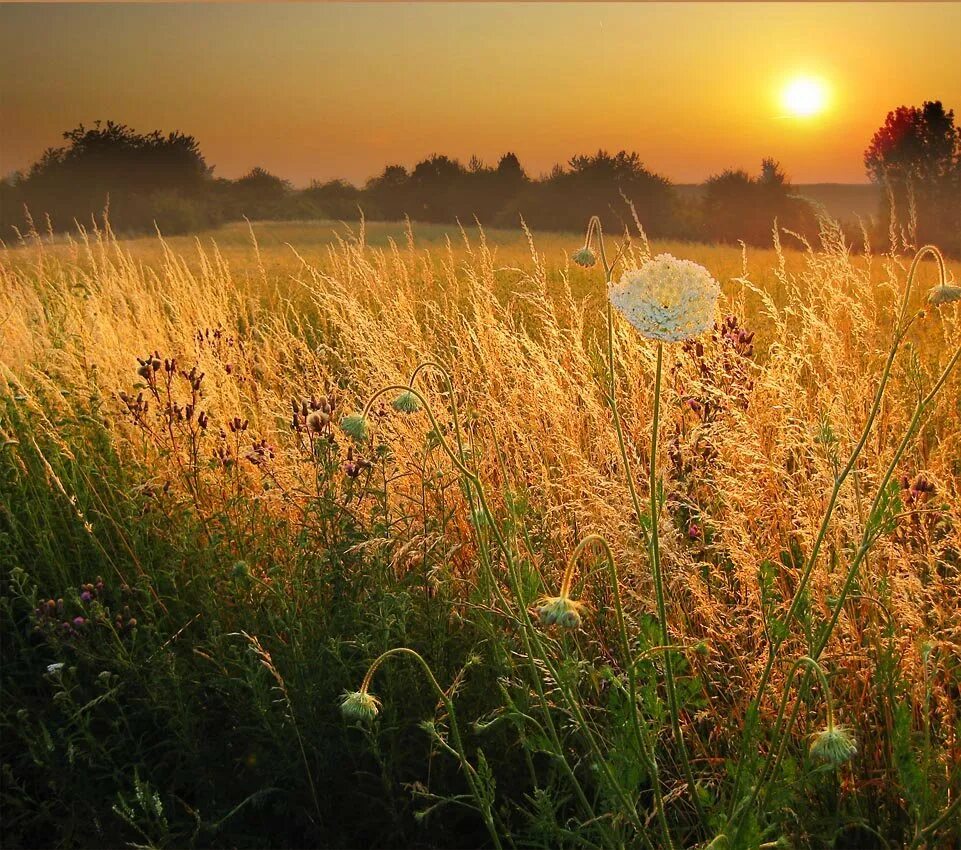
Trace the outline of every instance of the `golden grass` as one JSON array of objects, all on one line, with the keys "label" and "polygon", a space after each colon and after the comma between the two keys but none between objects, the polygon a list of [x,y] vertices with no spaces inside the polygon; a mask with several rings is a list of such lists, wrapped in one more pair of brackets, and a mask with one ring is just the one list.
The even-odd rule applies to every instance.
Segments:
[{"label": "golden grass", "polygon": [[[137,383],[135,356],[156,351],[205,372],[203,405],[213,424],[201,452],[208,458],[225,444],[241,459],[255,439],[266,439],[277,455],[269,473],[283,486],[264,489],[265,469],[240,462],[235,485],[273,511],[288,510],[286,497],[308,478],[289,423],[291,400],[335,390],[345,413],[386,383],[404,383],[418,362],[436,359],[451,371],[480,474],[501,511],[507,492],[524,494],[548,543],[535,565],[556,588],[570,548],[587,532],[601,532],[613,545],[634,611],[654,612],[647,558],[636,531],[605,393],[602,342],[604,287],[600,274],[567,265],[578,237],[527,238],[523,233],[464,234],[431,228],[426,249],[400,227],[370,225],[332,240],[333,224],[256,226],[259,252],[246,230],[227,229],[216,238],[118,242],[101,236],[50,247],[38,242],[0,254],[0,339],[2,378],[47,416],[54,432],[97,394],[113,438],[155,484],[176,478],[176,458],[143,448],[116,395]],[[732,247],[633,242],[632,257],[665,250],[703,264],[723,283],[722,308],[755,333],[755,353],[733,379],[724,367],[731,357],[717,338],[705,340],[704,371],[678,346],[667,353],[662,440],[667,505],[661,535],[672,627],[679,639],[709,639],[718,649],[711,663],[726,704],[709,711],[743,711],[765,656],[759,566],[774,563],[773,588],[785,605],[793,593],[798,569],[782,563],[792,546],[809,551],[834,482],[830,434],[842,463],[863,425],[890,340],[907,261],[848,253],[835,230],[826,229],[825,247],[809,251],[741,251]],[[955,370],[898,471],[912,479],[922,471],[937,487],[931,503],[945,506],[935,526],[916,514],[876,545],[860,579],[860,593],[882,599],[896,622],[893,639],[908,677],[920,688],[919,651],[924,640],[940,640],[949,654],[961,651],[961,585],[947,558],[961,549],[961,375]],[[899,356],[877,426],[842,497],[811,587],[811,606],[822,618],[865,521],[866,504],[908,422],[919,384],[928,387],[961,338],[960,306],[952,303],[920,320],[910,338],[912,350]],[[645,468],[651,418],[653,347],[620,323],[615,343],[621,408],[637,475]],[[417,515],[424,467],[455,477],[441,452],[425,449],[425,418],[377,417],[377,432],[393,450],[390,497],[398,512]],[[874,604],[857,599],[847,606],[825,658],[852,675],[839,677],[841,718],[867,710],[871,670],[861,645],[866,631],[878,631],[885,618]],[[447,546],[459,553],[451,580],[471,580],[475,566],[462,503]],[[409,531],[381,544],[394,547],[398,572],[413,568],[421,542]],[[683,402],[691,397],[713,400],[719,413],[706,423]],[[234,415],[251,423],[242,435],[215,433]],[[919,310],[935,273],[926,266],[912,304]],[[427,381],[435,410],[447,409],[441,383]],[[936,690],[940,710],[955,716],[950,687]],[[690,540],[686,517],[693,517],[708,537]],[[223,329],[222,340],[207,341],[204,330]]]}]

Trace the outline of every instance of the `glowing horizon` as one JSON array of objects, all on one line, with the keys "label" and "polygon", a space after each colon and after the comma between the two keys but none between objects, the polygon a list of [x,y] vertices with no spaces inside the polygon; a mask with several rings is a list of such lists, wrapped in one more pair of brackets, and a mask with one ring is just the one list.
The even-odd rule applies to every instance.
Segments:
[{"label": "glowing horizon", "polygon": [[[467,162],[473,154],[490,163],[511,149],[533,176],[597,148],[637,150],[648,167],[679,183],[698,182],[729,167],[756,173],[764,156],[774,156],[795,182],[866,182],[860,154],[890,109],[936,99],[961,112],[961,64],[954,58],[961,39],[961,4],[690,4],[545,4],[452,6],[448,4],[1,5],[0,10],[0,175],[29,166],[47,147],[61,144],[61,132],[99,118],[123,122],[141,131],[178,129],[195,135],[217,176],[238,177],[257,164],[298,184],[341,177],[359,184],[392,162],[409,166],[436,151]],[[820,81],[827,108],[816,108],[813,89],[799,89],[786,109],[785,92],[799,80]]]}]

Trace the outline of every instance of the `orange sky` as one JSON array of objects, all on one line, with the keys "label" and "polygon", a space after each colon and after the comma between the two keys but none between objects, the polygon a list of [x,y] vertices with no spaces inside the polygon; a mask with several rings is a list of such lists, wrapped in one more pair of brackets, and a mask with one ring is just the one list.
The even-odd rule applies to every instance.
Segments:
[{"label": "orange sky", "polygon": [[[575,154],[603,147],[636,149],[648,166],[678,182],[695,182],[730,166],[756,171],[763,155],[779,158],[795,182],[863,182],[862,150],[890,108],[934,98],[961,112],[961,3],[907,4],[423,4],[261,4],[195,5],[0,5],[0,174],[28,165],[66,129],[98,118],[120,120],[139,130],[180,129],[195,135],[218,176],[235,177],[257,164],[299,183],[342,176],[360,183],[391,161],[410,165],[434,151],[491,161],[510,148],[534,175]],[[779,91],[800,73],[823,79],[830,99],[824,114],[803,119],[785,115]]]}]

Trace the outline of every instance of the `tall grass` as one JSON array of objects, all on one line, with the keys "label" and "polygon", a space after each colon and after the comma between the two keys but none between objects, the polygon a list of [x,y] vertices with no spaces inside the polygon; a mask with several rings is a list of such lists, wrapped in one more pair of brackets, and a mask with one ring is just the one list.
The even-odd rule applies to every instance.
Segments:
[{"label": "tall grass", "polygon": [[[961,316],[957,302],[926,306],[934,265],[896,256],[854,255],[827,221],[816,248],[751,254],[705,246],[668,246],[676,254],[704,263],[723,285],[716,330],[662,352],[622,323],[606,324],[603,276],[568,265],[565,238],[491,241],[481,232],[420,249],[412,231],[371,247],[364,227],[325,246],[218,249],[213,243],[123,243],[97,231],[54,246],[37,237],[0,255],[0,565],[3,571],[3,799],[7,845],[279,846],[516,846],[941,847],[958,840],[961,520],[961,369],[945,370],[957,354]],[[337,706],[379,656],[396,649],[367,684],[381,704],[373,723],[345,722]],[[836,767],[808,753],[824,723],[853,730],[858,753]],[[538,600],[559,591],[583,604],[574,630],[538,624]],[[352,440],[336,426],[350,412],[366,411],[370,432]],[[653,251],[641,234],[626,247],[622,262],[637,266]],[[390,401],[406,387],[418,403],[402,413]],[[656,591],[649,541],[654,538],[662,593]],[[659,418],[651,456],[656,387]]]}]

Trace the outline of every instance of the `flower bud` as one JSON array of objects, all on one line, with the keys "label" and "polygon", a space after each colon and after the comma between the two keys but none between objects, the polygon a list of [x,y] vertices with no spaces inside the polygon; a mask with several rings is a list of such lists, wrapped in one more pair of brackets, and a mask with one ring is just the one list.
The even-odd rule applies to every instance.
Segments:
[{"label": "flower bud", "polygon": [[593,267],[596,263],[596,257],[593,251],[588,246],[584,246],[573,254],[572,259],[578,265],[585,268]]}]

